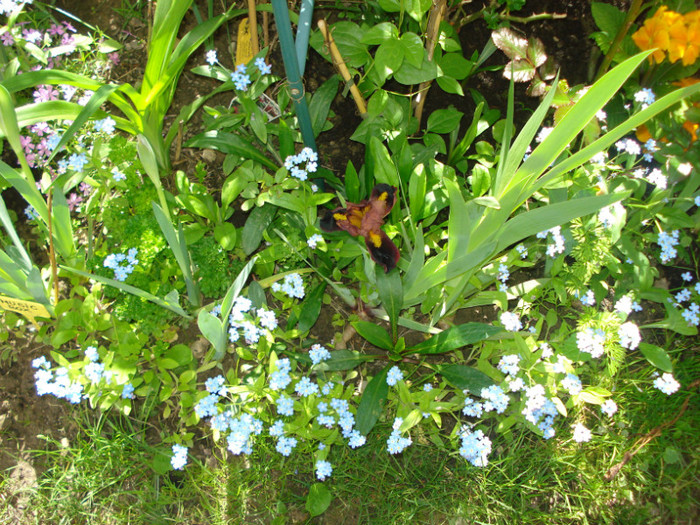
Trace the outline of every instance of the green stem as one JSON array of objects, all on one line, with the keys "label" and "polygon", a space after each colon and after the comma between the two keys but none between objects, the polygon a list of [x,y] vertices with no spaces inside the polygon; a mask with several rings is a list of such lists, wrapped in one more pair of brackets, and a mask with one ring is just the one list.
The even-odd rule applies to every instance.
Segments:
[{"label": "green stem", "polygon": [[642,5],[642,0],[633,0],[625,19],[603,60],[599,69],[598,73],[595,78],[596,81],[605,74],[609,68],[623,41],[634,21],[639,15]]}]

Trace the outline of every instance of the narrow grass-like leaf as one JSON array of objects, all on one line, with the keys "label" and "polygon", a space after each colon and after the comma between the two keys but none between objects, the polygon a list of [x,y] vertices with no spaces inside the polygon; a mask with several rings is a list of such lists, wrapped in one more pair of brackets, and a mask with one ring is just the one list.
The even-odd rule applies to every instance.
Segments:
[{"label": "narrow grass-like leaf", "polygon": [[154,295],[141,289],[113,279],[93,274],[71,267],[61,265],[60,268],[72,273],[88,278],[119,289],[150,301],[160,306],[170,310],[187,319],[193,319],[190,315],[178,305]]},{"label": "narrow grass-like leaf", "polygon": [[178,232],[176,232],[169,217],[165,213],[155,202],[152,202],[152,207],[157,221],[183,274],[188,292],[188,297],[192,305],[199,306],[200,300],[198,287],[194,281],[192,273],[192,263],[185,241],[181,225],[178,225]]},{"label": "narrow grass-like leaf", "polygon": [[409,354],[435,354],[449,352],[465,346],[479,342],[500,332],[501,328],[482,323],[465,323],[465,324],[454,326],[406,350],[404,353]]},{"label": "narrow grass-like leaf", "polygon": [[213,131],[195,136],[186,143],[186,147],[204,148],[211,148],[226,153],[238,155],[262,164],[272,170],[276,170],[278,167],[258,150],[239,136],[232,133],[228,133]]},{"label": "narrow grass-like leaf", "polygon": [[621,200],[629,196],[629,191],[611,194],[580,198],[543,206],[517,215],[506,223],[498,236],[498,251],[502,250],[511,245],[516,243],[525,238],[540,232],[568,222],[576,218],[594,213],[605,207]]},{"label": "narrow grass-like leaf", "polygon": [[390,365],[387,365],[376,375],[369,381],[362,395],[362,398],[357,410],[357,422],[356,429],[363,435],[367,436],[376,423],[382,411],[383,405],[387,398],[389,387],[386,380]]}]

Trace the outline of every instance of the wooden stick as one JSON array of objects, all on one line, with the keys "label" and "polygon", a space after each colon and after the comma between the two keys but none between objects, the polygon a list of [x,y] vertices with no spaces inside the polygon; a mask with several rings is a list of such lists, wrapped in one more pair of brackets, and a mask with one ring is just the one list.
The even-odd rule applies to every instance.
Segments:
[{"label": "wooden stick", "polygon": [[[346,83],[352,82],[352,77],[327,27],[325,20],[320,19],[317,24],[323,36],[334,63],[339,72]],[[357,106],[360,114],[364,119],[367,112],[367,107],[365,101],[356,85],[353,82],[350,86],[350,91]]]},{"label": "wooden stick", "polygon": [[[433,60],[434,52],[438,36],[440,23],[444,17],[447,7],[446,0],[439,0],[434,3],[429,15],[428,25],[426,31],[427,35],[426,48],[429,62]],[[427,81],[420,84],[415,100],[415,110],[414,115],[418,122],[419,128],[427,93],[432,81]]]},{"label": "wooden stick", "polygon": [[248,0],[248,7],[249,29],[251,36],[251,43],[253,55],[257,55],[260,49],[259,47],[258,34],[258,29],[256,11],[256,5],[255,0]]}]

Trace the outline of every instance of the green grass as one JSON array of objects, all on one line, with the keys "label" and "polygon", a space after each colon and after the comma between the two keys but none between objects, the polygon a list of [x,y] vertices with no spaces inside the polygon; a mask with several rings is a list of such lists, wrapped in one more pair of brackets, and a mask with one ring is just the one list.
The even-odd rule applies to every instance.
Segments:
[{"label": "green grass", "polygon": [[[558,435],[547,442],[526,431],[515,431],[506,436],[489,432],[494,447],[488,467],[481,469],[469,465],[451,448],[440,450],[415,429],[412,433],[414,444],[398,457],[388,455],[384,445],[390,430],[388,423],[379,424],[361,449],[334,448],[329,458],[335,470],[326,484],[334,498],[327,512],[310,520],[305,508],[306,496],[314,480],[312,455],[299,445],[290,458],[280,457],[270,440],[258,439],[252,457],[235,457],[207,440],[197,443],[185,470],[158,475],[152,470],[153,458],[163,448],[157,428],[113,416],[98,417],[87,408],[74,410],[80,431],[67,448],[47,437],[46,449],[32,453],[37,463],[46,465],[30,495],[24,523],[79,524],[255,524],[286,523],[349,524],[508,524],[512,523],[599,524],[691,524],[700,520],[698,495],[700,450],[700,421],[696,393],[684,389],[669,397],[650,387],[651,370],[641,358],[622,371],[612,388],[620,409],[611,422],[591,408],[584,416],[595,437],[589,444],[578,444],[569,439],[571,418],[557,428]],[[687,397],[690,404],[680,419],[641,449],[610,482],[603,475],[624,456],[638,439],[677,415]],[[694,348],[678,348],[670,352],[677,361],[675,374],[684,386],[700,376],[700,365]],[[11,516],[8,506],[14,499],[6,494],[0,501],[0,515]],[[9,482],[6,474],[0,493],[5,493]]]}]

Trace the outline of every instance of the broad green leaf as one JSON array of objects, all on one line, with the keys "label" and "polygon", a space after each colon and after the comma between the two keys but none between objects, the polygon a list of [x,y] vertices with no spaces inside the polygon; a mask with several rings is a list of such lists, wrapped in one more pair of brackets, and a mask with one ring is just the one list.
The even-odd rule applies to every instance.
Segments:
[{"label": "broad green leaf", "polygon": [[447,365],[440,365],[436,366],[436,370],[441,374],[448,383],[457,388],[463,390],[467,390],[478,395],[482,389],[492,386],[494,383],[488,376],[479,370],[464,365],[456,364],[449,364]]},{"label": "broad green leaf", "polygon": [[464,114],[453,107],[446,109],[439,109],[432,112],[428,118],[427,125],[427,130],[435,133],[439,133],[443,134],[452,132],[454,129],[458,128],[461,120]]},{"label": "broad green leaf", "polygon": [[423,58],[420,66],[416,67],[410,61],[406,61],[399,70],[394,72],[394,79],[398,82],[405,85],[411,85],[418,84],[432,80],[437,77],[437,65],[432,61],[428,60],[427,55],[423,51]]},{"label": "broad green leaf", "polygon": [[311,119],[314,136],[317,136],[324,128],[330,109],[330,107],[338,91],[339,75],[332,75],[329,79],[324,82],[314,93],[308,106]]},{"label": "broad green leaf", "polygon": [[392,332],[392,340],[396,342],[397,336],[397,329],[399,316],[403,303],[403,290],[401,277],[397,268],[387,273],[378,265],[375,266],[375,277],[380,300],[382,305],[389,316]]},{"label": "broad green leaf", "polygon": [[642,342],[639,346],[639,350],[650,363],[657,368],[665,372],[672,373],[673,369],[672,363],[670,358],[666,351],[658,346]]},{"label": "broad green leaf", "polygon": [[359,335],[376,347],[387,350],[391,350],[393,347],[393,342],[391,337],[385,329],[377,324],[365,321],[357,321],[351,323]]},{"label": "broad green leaf", "polygon": [[325,282],[320,282],[306,297],[301,306],[301,312],[299,315],[298,330],[303,333],[311,329],[317,320],[321,310],[323,295],[327,285]]},{"label": "broad green leaf", "polygon": [[243,228],[242,235],[242,248],[246,255],[252,254],[260,245],[264,232],[271,223],[277,210],[275,206],[267,204],[260,207],[254,208],[250,213]]},{"label": "broad green leaf", "polygon": [[449,352],[481,341],[490,337],[500,332],[501,328],[486,324],[480,323],[467,323],[451,327],[438,334],[432,336],[428,339],[406,350],[405,353],[428,354],[433,354]]},{"label": "broad green leaf", "polygon": [[225,327],[220,319],[205,310],[201,310],[198,316],[198,326],[202,334],[214,347],[217,352],[223,355],[225,351],[227,343]]},{"label": "broad green leaf", "polygon": [[367,436],[373,428],[382,412],[383,405],[388,395],[389,386],[386,380],[390,365],[387,365],[376,375],[371,379],[365,388],[359,405],[357,411],[357,423],[356,427],[360,434]]},{"label": "broad green leaf", "polygon": [[459,80],[465,79],[470,73],[474,64],[465,58],[459,53],[447,53],[438,58],[438,64],[443,75]]},{"label": "broad green leaf", "polygon": [[388,40],[380,45],[376,51],[375,56],[375,67],[382,78],[385,79],[391,74],[400,69],[404,59],[404,47],[399,40]]},{"label": "broad green leaf", "polygon": [[402,33],[400,40],[404,48],[404,57],[406,61],[416,68],[420,68],[423,62],[424,48],[421,39],[416,33],[411,32]]},{"label": "broad green leaf", "polygon": [[383,22],[373,26],[362,36],[361,41],[363,44],[372,45],[378,45],[382,43],[399,37],[399,32],[395,25],[389,22]]},{"label": "broad green leaf", "polygon": [[306,509],[312,518],[323,514],[328,508],[331,502],[332,498],[331,492],[329,490],[323,483],[315,483],[310,487],[305,506]]},{"label": "broad green leaf", "polygon": [[229,251],[235,248],[237,239],[237,231],[234,225],[228,222],[222,222],[224,223],[217,224],[214,229],[214,236],[216,240],[221,246],[225,250]]},{"label": "broad green leaf", "polygon": [[437,84],[439,85],[442,90],[448,93],[464,96],[464,92],[460,83],[455,79],[449,76],[438,76],[436,79]]},{"label": "broad green leaf", "polygon": [[369,361],[373,359],[371,356],[364,355],[359,352],[345,349],[330,352],[331,358],[314,366],[314,370],[321,371],[340,371],[349,370],[354,368],[361,363]]}]

